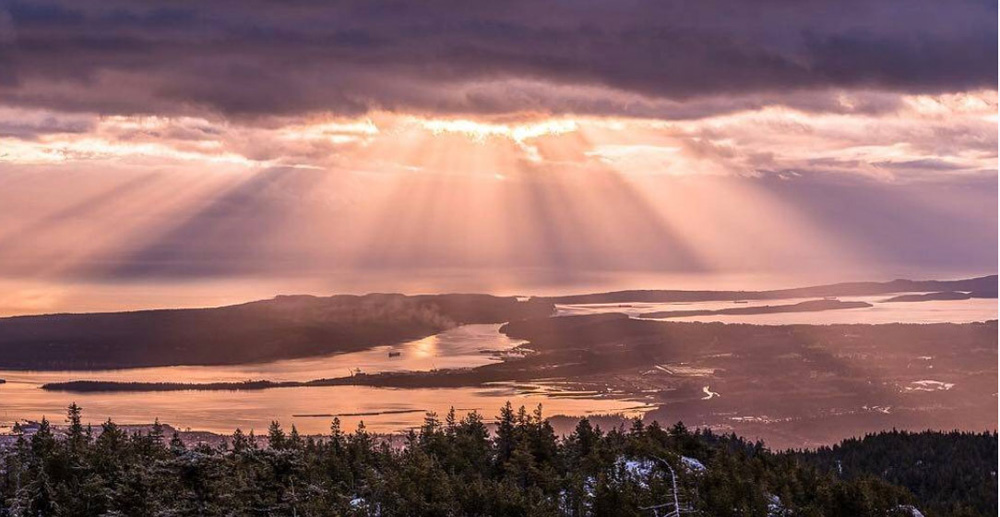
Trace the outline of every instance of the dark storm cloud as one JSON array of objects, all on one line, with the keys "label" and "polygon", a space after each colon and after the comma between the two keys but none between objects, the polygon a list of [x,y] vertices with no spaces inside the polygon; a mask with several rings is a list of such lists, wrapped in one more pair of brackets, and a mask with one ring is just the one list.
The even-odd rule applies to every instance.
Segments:
[{"label": "dark storm cloud", "polygon": [[12,137],[29,140],[36,138],[41,135],[56,133],[84,133],[94,128],[92,117],[84,115],[70,115],[58,117],[50,114],[42,114],[35,112],[24,112],[20,110],[8,111],[0,108],[0,137]]},{"label": "dark storm cloud", "polygon": [[[824,101],[805,101],[801,93],[842,88],[907,92],[942,92],[995,87],[997,77],[996,2],[899,0],[804,2],[723,0],[702,2],[561,0],[490,2],[309,2],[129,2],[105,1],[25,2],[0,0],[0,101],[16,105],[113,113],[173,113],[209,109],[231,115],[271,115],[323,110],[354,114],[374,109],[456,112],[571,111],[597,113],[665,113],[714,112],[786,98],[823,109]],[[720,102],[726,96],[739,95],[742,101]]]}]

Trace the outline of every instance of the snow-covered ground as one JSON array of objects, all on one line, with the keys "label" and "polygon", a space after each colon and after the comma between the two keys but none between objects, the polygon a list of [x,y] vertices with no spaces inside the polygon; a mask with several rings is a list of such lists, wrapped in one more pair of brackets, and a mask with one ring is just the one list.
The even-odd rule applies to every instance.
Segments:
[{"label": "snow-covered ground", "polygon": [[681,455],[681,459],[683,463],[688,470],[698,472],[706,470],[706,467],[699,460]]}]

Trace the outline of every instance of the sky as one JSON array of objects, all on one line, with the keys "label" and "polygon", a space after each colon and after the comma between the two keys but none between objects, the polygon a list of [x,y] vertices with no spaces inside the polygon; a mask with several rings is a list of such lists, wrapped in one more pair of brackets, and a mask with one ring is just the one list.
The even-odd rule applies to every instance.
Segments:
[{"label": "sky", "polygon": [[774,287],[833,280],[953,277],[997,272],[997,4],[984,1],[782,1],[548,0],[495,2],[295,1],[0,1],[0,314],[211,304],[270,296],[278,292],[477,291],[504,293],[564,292],[612,288]]}]

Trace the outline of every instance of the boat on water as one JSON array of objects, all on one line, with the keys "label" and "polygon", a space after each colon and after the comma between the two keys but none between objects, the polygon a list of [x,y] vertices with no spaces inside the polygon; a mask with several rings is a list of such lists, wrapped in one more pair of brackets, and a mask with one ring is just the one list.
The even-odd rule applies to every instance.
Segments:
[{"label": "boat on water", "polygon": [[389,351],[388,353],[388,357],[392,358],[393,357],[397,357],[401,356],[401,352],[399,351]]},{"label": "boat on water", "polygon": [[745,300],[734,300],[733,303],[736,304],[746,304],[749,302]]}]

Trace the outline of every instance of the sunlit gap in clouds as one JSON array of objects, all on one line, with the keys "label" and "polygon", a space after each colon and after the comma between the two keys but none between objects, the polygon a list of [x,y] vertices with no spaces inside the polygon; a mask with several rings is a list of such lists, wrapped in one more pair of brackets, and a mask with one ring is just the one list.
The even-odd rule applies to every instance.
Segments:
[{"label": "sunlit gap in clouds", "polygon": [[[1,136],[0,278],[13,279],[42,306],[59,307],[59,302],[23,282],[71,279],[80,282],[208,282],[231,278],[266,286],[246,293],[314,286],[310,291],[431,290],[532,291],[532,286],[579,285],[600,274],[723,274],[782,269],[807,275],[814,271],[882,272],[880,243],[831,218],[803,209],[810,202],[774,188],[775,182],[799,186],[830,177],[841,183],[899,190],[908,184],[979,175],[995,178],[996,158],[996,92],[971,92],[960,95],[903,97],[898,108],[884,112],[810,112],[771,106],[686,121],[580,116],[443,117],[375,112],[356,118],[316,116],[247,122],[189,117],[94,117],[22,110],[0,112],[0,116],[38,120],[35,134]],[[946,221],[975,220],[975,209],[944,200],[933,187],[906,194],[909,211],[938,214]],[[397,283],[377,279],[381,274],[395,275]],[[289,279],[327,279],[311,284]]]}]

